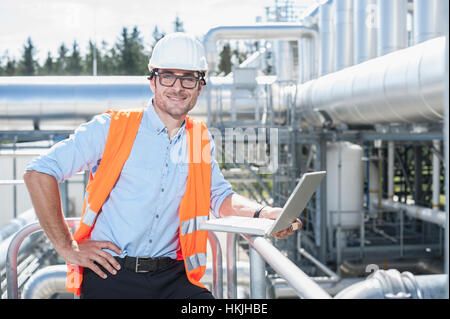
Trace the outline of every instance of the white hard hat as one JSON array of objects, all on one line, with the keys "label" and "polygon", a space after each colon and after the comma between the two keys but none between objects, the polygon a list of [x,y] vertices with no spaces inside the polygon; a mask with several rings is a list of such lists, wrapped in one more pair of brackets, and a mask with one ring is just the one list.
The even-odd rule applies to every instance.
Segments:
[{"label": "white hard hat", "polygon": [[148,66],[150,71],[157,68],[172,69],[176,69],[206,72],[208,68],[203,45],[193,35],[180,32],[175,32],[165,36],[157,42],[153,50]]}]

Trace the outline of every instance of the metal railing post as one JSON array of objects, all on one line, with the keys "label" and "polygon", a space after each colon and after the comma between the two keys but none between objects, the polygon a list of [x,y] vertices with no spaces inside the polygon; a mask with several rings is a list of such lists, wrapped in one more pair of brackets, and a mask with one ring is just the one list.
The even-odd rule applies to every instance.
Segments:
[{"label": "metal railing post", "polygon": [[[258,252],[253,246],[249,245],[250,269],[250,299],[266,299],[266,289],[265,268],[265,263],[264,259],[260,256]],[[258,237],[257,235],[253,237]]]},{"label": "metal railing post", "polygon": [[227,295],[228,299],[237,299],[237,281],[236,260],[236,243],[237,237],[235,233],[227,233]]},{"label": "metal railing post", "polygon": [[[264,238],[259,236],[251,236],[243,234],[241,235],[247,239],[251,247],[271,266],[280,276],[284,278],[300,297],[310,299],[331,299],[331,296],[290,260],[280,252],[280,251]],[[253,282],[253,277],[250,278]]]},{"label": "metal railing post", "polygon": [[213,285],[212,292],[215,298],[223,299],[223,277],[222,256],[222,252],[220,244],[216,236],[213,232],[208,232],[208,240],[210,244],[213,256]]},{"label": "metal railing post", "polygon": [[[41,226],[38,222],[34,222],[29,224],[25,226],[16,233],[12,239],[9,245],[7,254],[6,265],[7,292],[8,299],[19,299],[18,290],[17,262],[18,253],[20,246],[25,238],[34,233],[42,230]],[[71,228],[78,223],[80,219],[78,218],[70,218],[65,220]]]}]

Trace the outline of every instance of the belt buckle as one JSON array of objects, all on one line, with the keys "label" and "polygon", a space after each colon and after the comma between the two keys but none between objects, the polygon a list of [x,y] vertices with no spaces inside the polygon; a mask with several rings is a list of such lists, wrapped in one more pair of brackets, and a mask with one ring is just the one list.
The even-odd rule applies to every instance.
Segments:
[{"label": "belt buckle", "polygon": [[150,271],[146,270],[139,270],[139,264],[140,266],[139,262],[140,258],[142,260],[149,260],[149,258],[147,257],[141,258],[143,257],[139,258],[141,257],[136,257],[136,261],[135,272],[138,273],[146,273]]}]

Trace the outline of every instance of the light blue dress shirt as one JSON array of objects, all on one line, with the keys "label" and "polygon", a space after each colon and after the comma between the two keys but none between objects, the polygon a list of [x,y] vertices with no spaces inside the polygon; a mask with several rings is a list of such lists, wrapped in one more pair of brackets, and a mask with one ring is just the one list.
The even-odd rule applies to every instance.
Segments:
[{"label": "light blue dress shirt", "polygon": [[[103,206],[91,235],[91,239],[97,241],[111,241],[123,251],[120,257],[129,256],[138,257],[169,257],[175,259],[177,251],[180,247],[178,235],[179,219],[179,206],[186,188],[188,169],[186,136],[184,123],[171,141],[165,126],[150,103],[144,110],[142,120],[131,152],[115,185]],[[26,169],[53,175],[59,183],[80,171],[91,170],[94,174],[100,162],[106,141],[111,117],[108,113],[96,116],[89,122],[81,125],[71,137],[54,145],[47,154],[34,159],[28,165]],[[224,199],[233,193],[231,186],[224,178],[214,157],[214,142],[210,134],[211,155],[211,199],[210,208],[215,216],[219,218],[219,209]],[[104,250],[116,256],[111,250]]]}]

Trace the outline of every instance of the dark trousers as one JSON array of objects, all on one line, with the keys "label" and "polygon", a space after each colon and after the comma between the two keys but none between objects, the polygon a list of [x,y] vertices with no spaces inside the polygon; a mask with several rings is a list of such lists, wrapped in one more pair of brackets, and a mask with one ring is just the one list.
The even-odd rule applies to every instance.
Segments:
[{"label": "dark trousers", "polygon": [[107,278],[103,279],[86,267],[83,273],[83,280],[81,288],[81,299],[94,299],[98,298],[105,299],[195,299],[214,299],[213,295],[208,290],[192,284],[187,278],[183,261],[174,261],[174,263],[167,268],[153,272],[143,273],[137,273],[123,267],[118,271],[116,275],[111,274],[100,266],[103,272],[107,274]]}]

